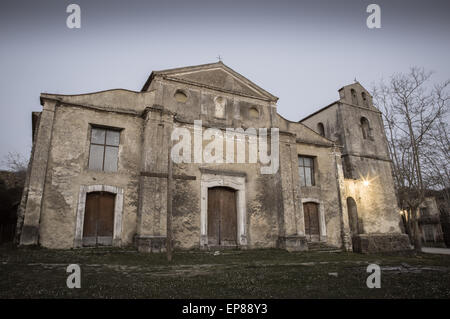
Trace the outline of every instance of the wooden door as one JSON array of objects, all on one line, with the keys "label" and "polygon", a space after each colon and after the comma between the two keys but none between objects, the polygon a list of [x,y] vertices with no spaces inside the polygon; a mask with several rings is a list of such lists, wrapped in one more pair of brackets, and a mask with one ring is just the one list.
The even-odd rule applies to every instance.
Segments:
[{"label": "wooden door", "polygon": [[319,228],[319,215],[318,204],[310,202],[308,203],[304,203],[303,206],[304,210],[305,232],[307,239],[312,240],[319,240],[320,231]]},{"label": "wooden door", "polygon": [[112,245],[114,221],[114,213],[115,195],[110,193],[102,192],[95,192],[86,194],[86,201],[83,232],[83,245],[87,246],[98,245]]},{"label": "wooden door", "polygon": [[237,222],[236,199],[236,192],[230,188],[222,187],[208,188],[208,244],[211,246],[237,246]]}]

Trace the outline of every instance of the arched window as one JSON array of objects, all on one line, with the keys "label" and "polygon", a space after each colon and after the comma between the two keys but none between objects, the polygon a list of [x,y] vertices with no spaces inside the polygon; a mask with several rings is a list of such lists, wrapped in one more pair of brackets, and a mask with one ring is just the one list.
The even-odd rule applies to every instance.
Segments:
[{"label": "arched window", "polygon": [[358,105],[357,95],[355,90],[353,89],[351,89],[352,104]]},{"label": "arched window", "polygon": [[367,107],[368,107],[368,102],[367,97],[365,92],[362,92],[361,94],[363,102],[363,105]]},{"label": "arched window", "polygon": [[361,117],[361,126],[362,134],[364,139],[371,139],[370,128],[369,122],[366,117]]},{"label": "arched window", "polygon": [[318,132],[321,136],[325,137],[325,131],[323,123],[319,122],[317,125]]}]

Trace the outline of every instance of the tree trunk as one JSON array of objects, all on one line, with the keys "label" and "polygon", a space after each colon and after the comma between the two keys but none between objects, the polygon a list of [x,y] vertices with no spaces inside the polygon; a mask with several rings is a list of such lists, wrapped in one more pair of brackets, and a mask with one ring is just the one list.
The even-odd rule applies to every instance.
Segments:
[{"label": "tree trunk", "polygon": [[408,207],[407,212],[407,220],[406,224],[407,232],[410,242],[410,243],[414,243],[414,230],[412,218],[412,214],[410,209]]},{"label": "tree trunk", "polygon": [[413,217],[414,237],[414,247],[416,252],[422,252],[422,242],[420,234],[419,226],[418,221],[418,215],[419,207],[415,208],[414,209]]}]

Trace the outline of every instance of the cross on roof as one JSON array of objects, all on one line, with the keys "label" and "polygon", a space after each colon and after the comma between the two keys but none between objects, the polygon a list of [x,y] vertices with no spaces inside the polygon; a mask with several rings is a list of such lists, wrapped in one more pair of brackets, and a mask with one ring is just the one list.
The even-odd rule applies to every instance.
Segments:
[{"label": "cross on roof", "polygon": [[219,54],[218,57],[215,57],[220,61],[222,61],[222,58]]}]

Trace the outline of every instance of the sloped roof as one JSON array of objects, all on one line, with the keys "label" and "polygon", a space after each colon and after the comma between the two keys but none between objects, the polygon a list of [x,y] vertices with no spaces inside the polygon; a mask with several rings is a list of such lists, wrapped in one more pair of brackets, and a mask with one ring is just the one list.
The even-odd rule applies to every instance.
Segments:
[{"label": "sloped roof", "polygon": [[142,89],[142,91],[147,91],[151,83],[156,76],[160,76],[166,79],[181,82],[188,84],[196,85],[243,95],[276,102],[278,98],[260,87],[251,81],[219,61],[215,63],[192,66],[156,71],[152,72]]}]

